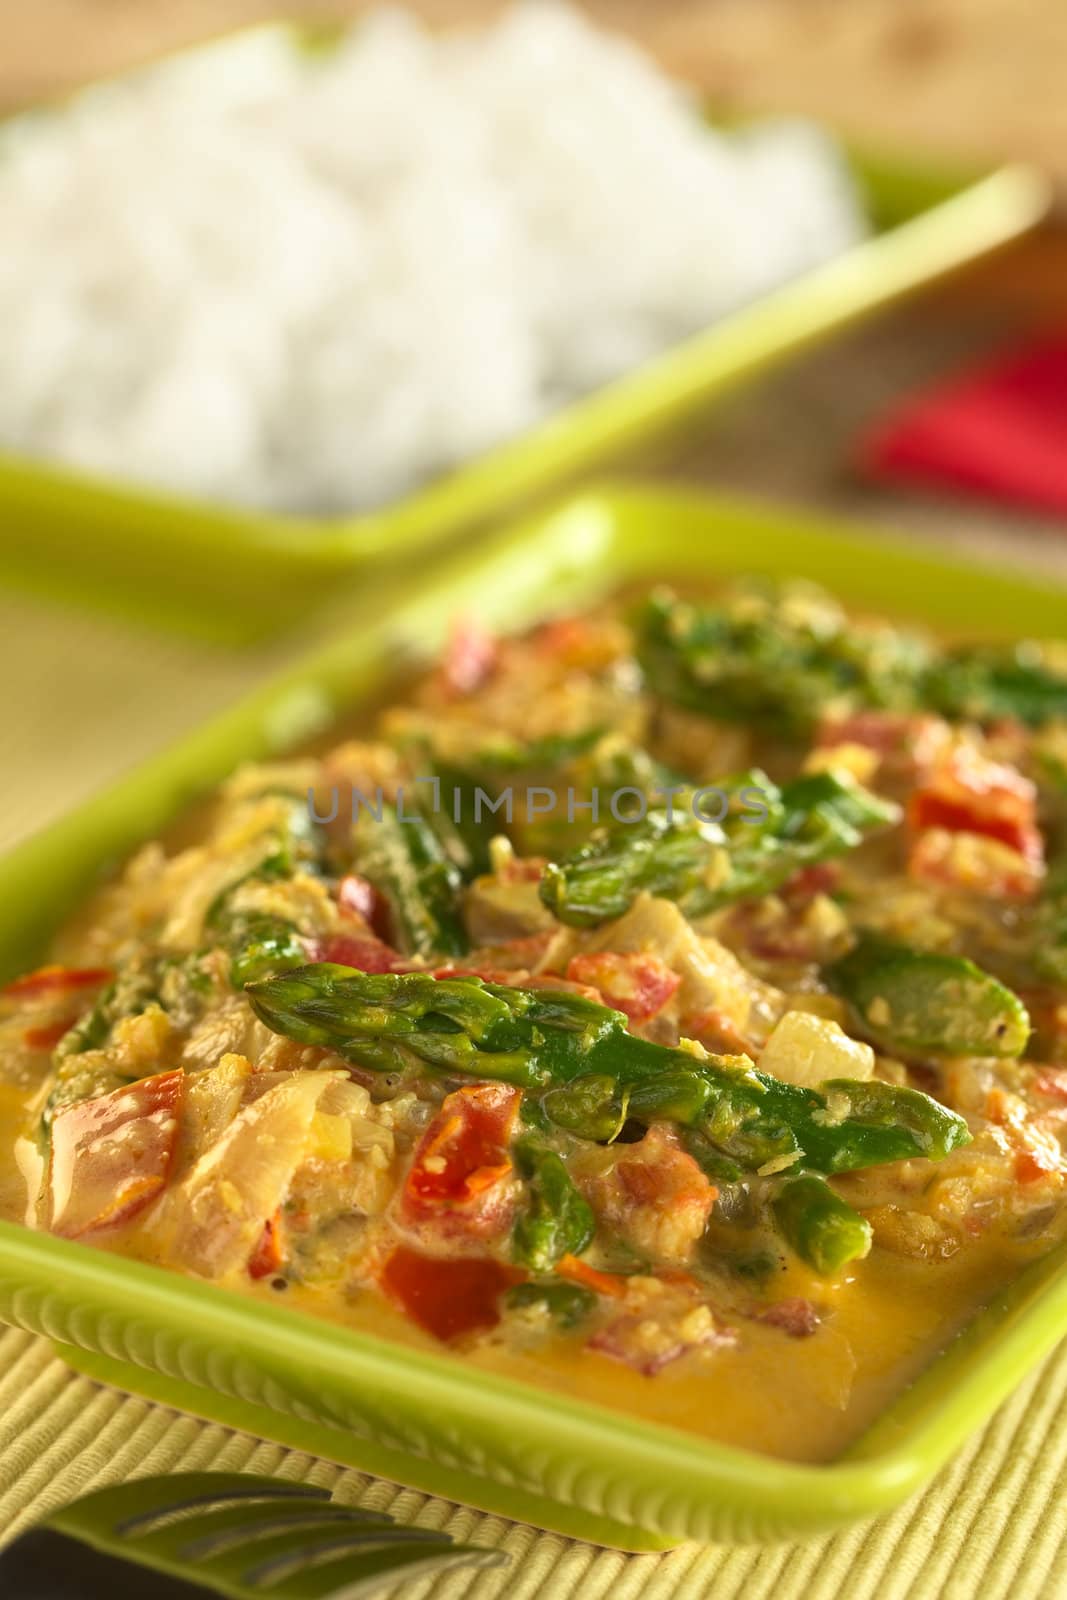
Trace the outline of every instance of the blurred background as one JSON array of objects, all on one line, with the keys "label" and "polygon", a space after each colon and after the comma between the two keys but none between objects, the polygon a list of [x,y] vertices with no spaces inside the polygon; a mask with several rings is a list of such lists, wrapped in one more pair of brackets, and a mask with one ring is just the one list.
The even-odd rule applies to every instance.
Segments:
[{"label": "blurred background", "polygon": [[[839,140],[929,169],[980,173],[1008,160],[1031,163],[1057,185],[1051,218],[1019,240],[719,397],[713,410],[656,462],[622,460],[619,470],[750,492],[865,519],[869,525],[951,545],[971,558],[1033,565],[1067,580],[1067,466],[1067,376],[1067,237],[1060,220],[1067,194],[1067,4],[1056,0],[588,0],[580,8],[589,18],[636,41],[666,72],[698,89],[720,113],[798,114],[814,119]],[[0,589],[0,667],[23,686],[7,723],[0,759],[19,775],[0,810],[0,846],[27,834],[284,663],[326,625],[310,619],[301,636],[237,653],[137,627],[120,627],[96,608],[57,610],[30,585]],[[241,0],[0,0],[0,111],[11,113],[176,49],[279,14],[279,5]],[[490,22],[507,8],[490,0],[427,0],[405,8],[434,26]],[[283,12],[300,20],[338,20],[368,12],[368,5],[290,0]],[[41,260],[42,279],[57,264]],[[80,222],[91,233],[91,206]]]},{"label": "blurred background", "polygon": [[[582,8],[605,25],[623,30],[642,43],[673,73],[699,85],[724,103],[755,110],[790,110],[817,115],[854,135],[921,151],[935,149],[995,159],[1009,153],[1051,166],[1067,177],[1067,105],[1063,77],[1067,56],[1067,8],[1058,0],[586,0]],[[371,8],[355,0],[291,0],[286,6],[257,0],[32,0],[3,0],[3,51],[0,60],[0,104],[20,105],[184,43],[280,14],[343,19]],[[409,8],[436,24],[486,20],[504,10],[502,0],[423,0]]]}]

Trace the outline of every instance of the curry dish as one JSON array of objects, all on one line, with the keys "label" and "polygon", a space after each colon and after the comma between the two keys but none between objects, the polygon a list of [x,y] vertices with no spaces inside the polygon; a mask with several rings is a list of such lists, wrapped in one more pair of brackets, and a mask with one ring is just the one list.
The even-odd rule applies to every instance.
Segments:
[{"label": "curry dish", "polygon": [[1063,1237],[1067,1052],[1067,679],[1055,647],[946,644],[846,614],[820,589],[742,585],[708,602],[657,590],[615,609],[549,622],[513,640],[458,625],[442,663],[364,737],[316,756],[238,770],[216,798],[193,844],[145,846],[57,941],[51,963],[10,983],[0,997],[0,1212],[11,1219],[712,1437],[794,1459],[827,1460],[841,1452],[995,1291]]}]

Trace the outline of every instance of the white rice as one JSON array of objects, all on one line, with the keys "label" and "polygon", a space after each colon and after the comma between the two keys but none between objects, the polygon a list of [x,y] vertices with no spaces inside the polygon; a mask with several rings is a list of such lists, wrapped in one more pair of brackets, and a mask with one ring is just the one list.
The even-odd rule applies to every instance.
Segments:
[{"label": "white rice", "polygon": [[725,137],[705,127],[697,103],[634,48],[555,0],[526,0],[489,31],[434,37],[401,10],[375,12],[328,55],[299,52],[282,31],[263,32],[85,93],[63,111],[20,118],[0,141],[0,446],[212,501],[321,514],[375,506],[529,426],[570,399],[610,380],[776,285],[843,251],[865,233],[859,204],[836,148],[814,128],[791,121]]}]

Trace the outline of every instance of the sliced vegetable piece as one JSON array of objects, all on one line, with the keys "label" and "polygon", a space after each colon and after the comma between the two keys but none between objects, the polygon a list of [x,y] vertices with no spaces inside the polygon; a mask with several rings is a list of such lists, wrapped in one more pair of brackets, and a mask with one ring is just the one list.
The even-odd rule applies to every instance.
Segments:
[{"label": "sliced vegetable piece", "polygon": [[295,1073],[266,1091],[243,1110],[175,1188],[168,1193],[153,1226],[153,1235],[162,1261],[211,1279],[244,1270],[261,1240],[265,1228],[286,1201],[296,1171],[305,1156],[318,1100],[339,1074],[309,1071]]},{"label": "sliced vegetable piece", "polygon": [[857,1081],[872,1078],[874,1071],[874,1053],[870,1045],[853,1040],[832,1020],[801,1011],[793,1010],[785,1013],[775,1026],[758,1058],[759,1070],[785,1082],[816,1088],[829,1079],[845,1077]]},{"label": "sliced vegetable piece", "polygon": [[836,1194],[825,1180],[812,1174],[801,1174],[785,1181],[772,1201],[772,1212],[783,1237],[802,1259],[823,1275],[833,1274],[850,1261],[865,1257],[870,1250],[873,1234],[870,1224]]},{"label": "sliced vegetable piece", "polygon": [[825,969],[830,986],[850,1004],[861,1031],[888,1049],[915,1055],[986,1056],[1014,1059],[1024,1051],[1030,1032],[1030,1020],[1022,1001],[999,981],[965,958],[940,952],[923,951],[865,934],[845,957]]},{"label": "sliced vegetable piece", "polygon": [[68,1108],[54,1118],[49,1173],[50,1230],[71,1239],[131,1220],[160,1195],[167,1182],[176,1149],[185,1075],[180,1069],[144,1079]]}]

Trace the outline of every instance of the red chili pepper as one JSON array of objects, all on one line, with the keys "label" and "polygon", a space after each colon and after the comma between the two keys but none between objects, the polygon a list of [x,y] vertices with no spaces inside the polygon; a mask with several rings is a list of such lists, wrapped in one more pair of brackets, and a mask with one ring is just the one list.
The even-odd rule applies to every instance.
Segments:
[{"label": "red chili pepper", "polygon": [[504,1291],[525,1278],[524,1272],[491,1259],[443,1259],[424,1255],[403,1246],[394,1251],[386,1261],[379,1280],[383,1289],[411,1320],[443,1342],[466,1333],[495,1326],[500,1320],[499,1300]]}]

